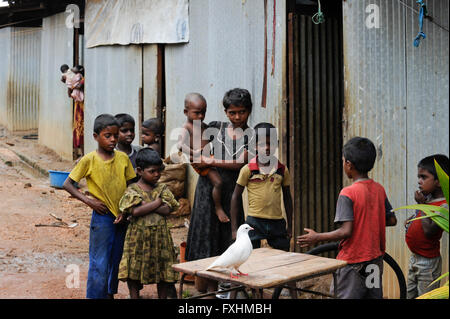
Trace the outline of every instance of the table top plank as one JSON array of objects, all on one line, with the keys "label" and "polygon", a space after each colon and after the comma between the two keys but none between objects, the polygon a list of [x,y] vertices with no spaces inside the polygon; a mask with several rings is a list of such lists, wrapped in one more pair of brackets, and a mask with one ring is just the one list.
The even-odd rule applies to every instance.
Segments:
[{"label": "table top plank", "polygon": [[173,265],[174,270],[182,272],[190,275],[194,275],[219,281],[228,281],[258,289],[272,287],[292,281],[300,280],[315,275],[324,273],[330,273],[346,265],[345,261],[298,253],[289,252],[268,248],[254,249],[249,259],[240,268],[241,271],[250,275],[246,276],[241,276],[237,279],[230,278],[230,272],[227,270],[204,270],[219,256],[179,264]]},{"label": "table top plank", "polygon": [[[248,260],[242,266],[249,264],[253,265],[252,271],[255,271],[269,267],[273,267],[285,263],[281,260],[288,258],[286,256],[287,252],[280,250],[268,248],[260,248],[258,249],[254,249]],[[195,275],[198,271],[206,269],[215,259],[220,256],[216,256],[214,257],[206,258],[198,260],[177,264],[171,266],[177,271],[183,272],[189,275]],[[303,257],[297,256],[301,254],[290,253],[291,257],[303,259],[306,258],[315,258],[311,255],[302,254]],[[288,260],[287,263],[292,262]]]}]

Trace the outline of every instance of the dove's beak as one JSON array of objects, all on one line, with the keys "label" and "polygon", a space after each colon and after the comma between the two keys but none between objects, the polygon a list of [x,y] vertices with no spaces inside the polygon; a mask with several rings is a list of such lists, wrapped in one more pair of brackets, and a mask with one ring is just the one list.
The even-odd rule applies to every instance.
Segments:
[{"label": "dove's beak", "polygon": [[254,228],[250,227],[250,230],[254,230]]}]

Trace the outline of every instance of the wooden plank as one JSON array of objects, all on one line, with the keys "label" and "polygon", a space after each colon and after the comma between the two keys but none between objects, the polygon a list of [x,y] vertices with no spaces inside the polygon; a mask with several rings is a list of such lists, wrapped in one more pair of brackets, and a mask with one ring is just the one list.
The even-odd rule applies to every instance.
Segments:
[{"label": "wooden plank", "polygon": [[218,257],[213,257],[185,263],[173,265],[173,268],[177,271],[210,279],[217,281],[227,281],[257,289],[267,288],[276,286],[293,281],[297,281],[318,274],[328,274],[346,265],[346,262],[338,260],[305,254],[286,252],[268,248],[263,248],[254,250],[248,261],[240,267],[241,271],[250,275],[237,278],[230,278],[230,272],[227,270],[220,270],[208,271],[204,270]]},{"label": "wooden plank", "polygon": [[254,278],[249,276],[246,282],[242,280],[242,282],[250,287],[263,288],[268,288],[284,284],[288,282],[297,281],[316,275],[323,274],[329,274],[346,265],[346,262],[330,259],[329,260],[323,259],[309,259],[300,264],[292,264],[279,267],[275,270],[267,270],[257,273]]},{"label": "wooden plank", "polygon": [[[191,275],[195,275],[199,271],[206,269],[218,256],[213,257],[182,263],[173,265],[174,270],[185,273]],[[254,250],[246,263],[253,263],[257,264],[262,265],[266,264],[266,259],[269,258],[276,259],[276,256],[287,253],[285,251],[268,248],[260,248]]]},{"label": "wooden plank", "polygon": [[294,281],[298,281],[311,276],[321,274],[329,274],[346,265],[346,262],[338,260],[330,259],[321,257],[317,257],[294,263],[284,265],[274,268],[260,270],[252,272],[250,264],[244,264],[241,269],[244,273],[248,273],[248,276],[241,276],[237,279],[231,278],[229,272],[225,273],[221,273],[214,271],[201,271],[197,272],[198,276],[214,280],[235,282],[234,283],[257,289],[273,287]]}]

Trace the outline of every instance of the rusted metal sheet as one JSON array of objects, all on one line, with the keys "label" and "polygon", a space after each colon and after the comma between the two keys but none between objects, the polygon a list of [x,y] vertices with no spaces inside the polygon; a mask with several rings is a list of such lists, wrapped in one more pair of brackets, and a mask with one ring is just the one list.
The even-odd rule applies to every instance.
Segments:
[{"label": "rusted metal sheet", "polygon": [[60,13],[43,19],[41,57],[40,94],[39,131],[39,143],[44,145],[52,149],[63,158],[71,160],[73,156],[72,127],[73,105],[72,99],[68,95],[66,85],[60,81],[62,75],[60,71],[60,65],[65,64],[72,68],[74,59],[74,48],[73,44],[74,34],[74,29],[67,27],[65,23],[66,17],[64,13]]},{"label": "rusted metal sheet", "polygon": [[[417,184],[417,164],[420,159],[433,153],[443,153],[448,155],[448,32],[427,20],[423,24],[428,39],[422,40],[419,48],[413,47],[413,40],[418,32],[418,17],[415,0],[387,1],[343,1],[344,37],[345,96],[344,129],[344,137],[345,141],[354,136],[364,136],[369,138],[377,145],[378,157],[371,176],[384,186],[393,207],[414,203],[413,194]],[[387,252],[397,261],[406,277],[410,252],[405,243],[403,225],[408,213],[404,211],[397,213],[398,225],[387,229]],[[428,10],[434,21],[443,26],[448,26],[448,2],[438,1],[427,1]],[[387,268],[383,280],[385,296],[389,298],[399,298],[398,284],[393,272]],[[379,10],[379,28],[367,28],[366,20],[370,13],[365,13],[369,5],[376,5]],[[448,236],[445,235],[442,241],[443,270],[448,268]]]},{"label": "rusted metal sheet", "polygon": [[189,0],[164,0],[166,1],[152,0],[87,0],[85,14],[87,47],[90,48],[101,45],[110,45],[119,44],[123,45],[134,44],[179,43],[189,42],[189,21],[188,16]]},{"label": "rusted metal sheet", "polygon": [[[190,92],[198,92],[205,96],[208,103],[206,122],[216,120],[227,121],[221,102],[226,91],[236,87],[248,89],[252,95],[253,109],[249,122],[251,126],[263,121],[272,123],[281,128],[281,113],[286,104],[286,10],[284,1],[267,1],[267,11],[268,57],[274,56],[275,65],[273,76],[269,58],[266,108],[261,108],[264,64],[264,1],[251,1],[233,0],[221,1],[191,0],[189,9],[190,39],[188,44],[166,46],[165,52],[167,113],[166,124],[166,155],[175,144],[175,141],[170,139],[170,133],[173,129],[181,127],[186,119],[183,114],[184,96]],[[192,200],[196,181],[196,173],[189,172],[188,194]],[[273,52],[273,32],[274,11],[276,16],[275,31],[275,52]]]},{"label": "rusted metal sheet", "polygon": [[2,63],[1,87],[2,93],[0,102],[0,106],[2,118],[1,122],[11,131],[38,129],[39,93],[40,59],[41,37],[41,28],[26,28],[12,27],[2,29],[0,40],[5,59]]}]

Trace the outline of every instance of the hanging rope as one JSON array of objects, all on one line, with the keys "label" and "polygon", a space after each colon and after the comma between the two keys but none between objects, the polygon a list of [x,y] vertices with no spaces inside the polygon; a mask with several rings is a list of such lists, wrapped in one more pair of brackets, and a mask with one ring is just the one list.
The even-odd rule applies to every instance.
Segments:
[{"label": "hanging rope", "polygon": [[424,0],[417,0],[417,2],[420,6],[419,19],[419,26],[420,30],[418,34],[414,40],[414,45],[415,47],[419,47],[421,39],[425,39],[426,38],[426,34],[423,31],[423,22],[424,18],[427,14],[427,9],[426,4],[422,1]]},{"label": "hanging rope", "polygon": [[320,0],[318,0],[318,11],[317,13],[313,15],[312,20],[314,24],[320,24],[324,22],[325,20],[324,15],[321,9],[321,4]]}]

